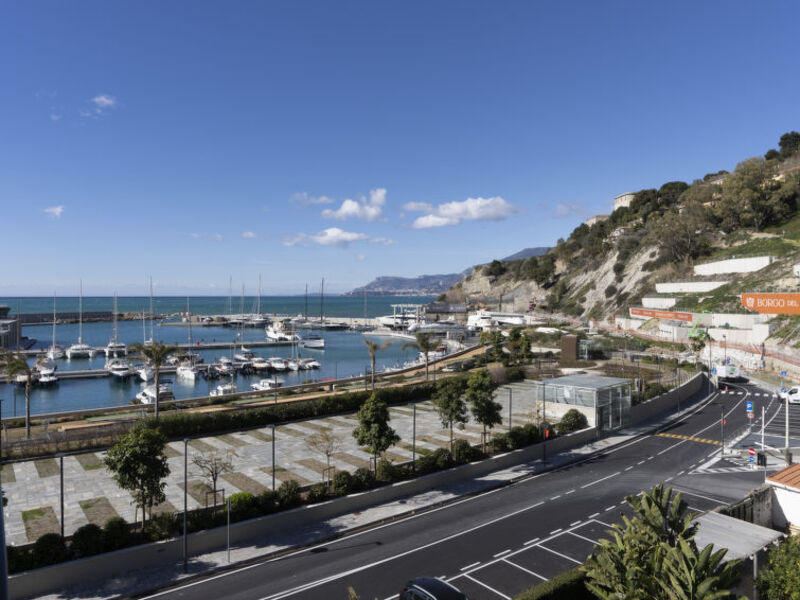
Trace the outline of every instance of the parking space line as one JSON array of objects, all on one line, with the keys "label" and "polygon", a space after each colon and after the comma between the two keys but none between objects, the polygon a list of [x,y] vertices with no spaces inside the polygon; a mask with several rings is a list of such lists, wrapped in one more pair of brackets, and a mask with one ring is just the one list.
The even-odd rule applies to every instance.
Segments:
[{"label": "parking space line", "polygon": [[581,524],[583,522],[580,520],[573,522],[570,525],[571,528],[576,526],[577,525]]},{"label": "parking space line", "polygon": [[727,500],[723,500],[687,491],[678,487],[673,486],[674,490],[683,494],[689,495],[704,499],[713,502],[723,504],[727,504],[728,502]]},{"label": "parking space line", "polygon": [[582,535],[578,534],[573,531],[570,531],[566,533],[568,533],[576,537],[580,538],[584,540],[592,543],[596,545],[596,544],[600,543],[597,541]]},{"label": "parking space line", "polygon": [[527,541],[523,543],[523,546],[527,546],[531,544],[533,544],[537,542],[542,538],[538,537],[531,540]]},{"label": "parking space line", "polygon": [[606,513],[608,511],[614,510],[612,509],[616,508],[616,505],[611,505],[605,509]]},{"label": "parking space line", "polygon": [[620,474],[620,472],[615,472],[615,473],[584,485],[580,488],[584,489],[611,478],[616,476]]},{"label": "parking space line", "polygon": [[592,519],[593,519],[598,516],[599,516],[600,513],[598,512],[596,513],[594,513],[587,518]]},{"label": "parking space line", "polygon": [[537,545],[537,547],[544,549],[550,552],[577,564],[583,564],[582,562],[574,559],[566,555],[552,549],[541,544]]},{"label": "parking space line", "polygon": [[477,566],[481,564],[479,560],[478,562],[476,562],[461,568],[460,570],[463,571],[465,571]]},{"label": "parking space line", "polygon": [[505,550],[493,555],[493,558],[497,558],[511,552],[511,549],[507,549]]},{"label": "parking space line", "polygon": [[607,523],[598,519],[594,518],[595,519],[591,519],[596,522],[609,528],[613,528],[613,525]]},{"label": "parking space line", "polygon": [[573,489],[571,490],[570,490],[566,492],[565,491],[565,495],[567,495],[575,492],[575,490]]},{"label": "parking space line", "polygon": [[645,460],[642,460],[638,462],[637,465],[641,465],[644,464]]},{"label": "parking space line", "polygon": [[547,578],[539,574],[521,566],[512,561],[507,559],[503,559],[503,563],[504,562],[521,570],[545,581],[547,580]]},{"label": "parking space line", "polygon": [[502,593],[479,580],[469,575],[464,575],[469,579],[487,589],[494,593],[500,597],[506,600],[512,600],[512,598]]},{"label": "parking space line", "polygon": [[562,531],[562,528],[560,528],[555,530],[554,530],[550,532],[551,537],[552,536]]},{"label": "parking space line", "polygon": [[625,468],[624,471],[628,471],[634,468],[633,467],[633,466],[629,466]]}]

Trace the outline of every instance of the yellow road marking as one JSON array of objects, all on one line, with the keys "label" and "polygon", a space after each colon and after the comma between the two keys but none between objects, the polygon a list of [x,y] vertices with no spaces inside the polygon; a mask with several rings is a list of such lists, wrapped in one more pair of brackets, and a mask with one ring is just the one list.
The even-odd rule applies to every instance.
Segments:
[{"label": "yellow road marking", "polygon": [[718,446],[722,446],[722,443],[718,441],[704,438],[700,438],[684,435],[678,434],[662,433],[661,433],[655,435],[662,437],[676,439],[680,439],[713,445]]}]

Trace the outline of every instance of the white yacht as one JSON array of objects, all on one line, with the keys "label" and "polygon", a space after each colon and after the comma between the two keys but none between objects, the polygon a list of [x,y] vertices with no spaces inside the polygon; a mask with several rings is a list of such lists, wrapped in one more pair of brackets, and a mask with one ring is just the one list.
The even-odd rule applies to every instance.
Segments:
[{"label": "white yacht", "polygon": [[80,284],[79,305],[79,322],[78,343],[70,346],[66,351],[67,359],[80,358],[94,358],[96,354],[96,349],[91,346],[83,343],[82,334],[82,280]]},{"label": "white yacht", "polygon": [[53,360],[64,358],[65,354],[64,349],[56,344],[56,324],[57,320],[56,305],[56,297],[54,293],[53,304],[53,313],[52,336],[52,341],[51,346],[46,353],[48,359]]},{"label": "white yacht", "polygon": [[300,367],[300,363],[298,359],[294,358],[290,358],[286,360],[286,366],[289,370],[294,371],[298,371]]},{"label": "white yacht", "polygon": [[176,372],[176,377],[183,380],[193,381],[197,379],[198,373],[198,368],[191,364],[183,364],[178,366]]},{"label": "white yacht", "polygon": [[272,357],[268,359],[269,365],[270,363],[270,368],[276,371],[283,371],[287,370],[287,363],[285,359],[276,357]]},{"label": "white yacht", "polygon": [[314,349],[325,350],[325,339],[321,335],[315,334],[309,334],[301,337],[299,344],[302,347],[310,349]]},{"label": "white yacht", "polygon": [[302,358],[298,360],[300,369],[307,370],[313,369],[317,369],[321,367],[321,364],[314,358]]},{"label": "white yacht", "polygon": [[276,322],[267,327],[266,328],[266,336],[270,341],[279,342],[296,342],[300,341],[300,337],[295,333],[285,330],[281,322]]},{"label": "white yacht", "polygon": [[137,375],[141,381],[146,382],[153,380],[155,373],[154,368],[147,364],[142,364],[137,370]]},{"label": "white yacht", "polygon": [[268,370],[270,367],[270,361],[263,357],[259,356],[254,356],[251,362],[251,366],[252,366],[254,370],[259,371]]},{"label": "white yacht", "polygon": [[427,321],[413,322],[408,326],[407,331],[411,333],[427,333],[434,334],[463,333],[466,331],[466,327],[452,319],[440,321]]},{"label": "white yacht", "polygon": [[251,384],[251,389],[255,391],[273,391],[282,387],[284,382],[280,379],[273,378],[271,379],[262,379],[255,383]]},{"label": "white yacht", "polygon": [[54,374],[41,374],[36,381],[37,385],[42,386],[47,386],[52,385],[58,382],[58,377]]},{"label": "white yacht", "polygon": [[243,346],[241,346],[240,350],[234,354],[233,358],[237,361],[245,363],[250,363],[256,355],[253,352]]},{"label": "white yacht", "polygon": [[220,374],[227,375],[236,374],[236,366],[231,359],[226,356],[224,356],[219,359],[218,369]]},{"label": "white yacht", "polygon": [[223,383],[218,385],[211,391],[209,395],[213,397],[220,396],[237,393],[237,386],[233,381],[228,383]]},{"label": "white yacht", "polygon": [[[135,397],[143,404],[154,404],[156,400],[156,388],[154,384],[145,388]],[[174,399],[174,394],[171,388],[165,384],[159,384],[159,396],[161,401]]]},{"label": "white yacht", "polygon": [[130,364],[124,358],[112,358],[107,361],[105,367],[111,375],[120,379],[125,379],[134,373],[134,371]]},{"label": "white yacht", "polygon": [[113,337],[104,350],[107,358],[119,358],[127,355],[127,348],[126,344],[118,340],[117,311],[117,292],[114,293],[113,312]]},{"label": "white yacht", "polygon": [[399,312],[395,311],[392,315],[388,315],[377,317],[377,320],[381,326],[396,329],[407,329],[411,323],[418,321],[418,316],[416,310],[408,309],[404,309]]},{"label": "white yacht", "polygon": [[41,355],[37,360],[33,367],[34,372],[40,377],[43,376],[50,376],[54,375],[57,369],[56,363],[51,359],[45,355]]}]

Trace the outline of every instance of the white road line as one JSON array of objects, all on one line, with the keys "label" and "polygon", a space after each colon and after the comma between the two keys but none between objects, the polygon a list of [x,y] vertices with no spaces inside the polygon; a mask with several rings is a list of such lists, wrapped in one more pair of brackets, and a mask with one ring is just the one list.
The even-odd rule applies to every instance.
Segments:
[{"label": "white road line", "polygon": [[610,511],[616,508],[616,505],[613,505],[608,507],[604,510],[607,511],[605,512]]},{"label": "white road line", "polygon": [[539,574],[519,565],[512,561],[507,559],[503,559],[503,563],[504,562],[521,570],[545,581],[548,579]]},{"label": "white road line", "polygon": [[502,556],[511,552],[511,549],[507,549],[505,550],[493,555],[493,558],[498,558]]},{"label": "white road line", "polygon": [[592,519],[593,519],[601,514],[598,512],[595,513],[594,513],[587,518]]},{"label": "white road line", "polygon": [[673,477],[669,477],[664,480],[666,482],[672,481],[673,479]]},{"label": "white road line", "polygon": [[463,571],[465,571],[470,569],[481,564],[479,560],[478,562],[476,562],[461,568],[460,570]]},{"label": "white road line", "polygon": [[556,534],[562,531],[562,528],[559,528],[555,530],[550,532],[550,534],[551,536]]},{"label": "white road line", "polygon": [[620,474],[620,472],[616,472],[610,475],[581,486],[581,489],[584,489],[611,478],[616,476]]},{"label": "white road line", "polygon": [[556,500],[560,498],[561,496],[562,495],[557,495],[555,496],[550,498],[550,500]]},{"label": "white road line", "polygon": [[469,575],[464,575],[469,579],[491,591],[502,598],[506,600],[512,600],[512,598],[502,593],[486,584],[479,580]]},{"label": "white road line", "polygon": [[579,520],[570,524],[570,527],[574,527],[582,523],[583,522]]},{"label": "white road line", "polygon": [[642,460],[637,463],[637,466],[639,466],[643,464],[644,464],[645,460]]},{"label": "white road line", "polygon": [[537,537],[533,539],[525,542],[524,541],[523,546],[527,546],[531,544],[533,544],[537,542],[542,538],[539,537]]},{"label": "white road line", "polygon": [[574,536],[590,542],[595,545],[599,543],[598,541],[576,533],[574,531],[570,531],[566,533],[568,533]]},{"label": "white road line", "polygon": [[531,508],[535,508],[544,504],[545,502],[543,501],[541,501],[531,506]]},{"label": "white road line", "polygon": [[605,522],[595,518],[596,519],[591,519],[599,524],[600,524],[609,528],[611,528],[614,526]]},{"label": "white road line", "polygon": [[625,468],[624,471],[628,471],[634,468],[633,467],[633,466],[629,466]]},{"label": "white road line", "polygon": [[570,490],[566,492],[565,491],[565,495],[571,494],[575,492],[575,490],[573,489],[571,490]]},{"label": "white road line", "polygon": [[683,494],[697,497],[711,501],[720,504],[727,504],[730,502],[727,500],[723,500],[691,492],[678,487],[673,486],[674,490]]},{"label": "white road line", "polygon": [[546,550],[561,557],[573,562],[577,564],[583,564],[582,562],[574,559],[566,555],[552,549],[541,544],[535,546]]},{"label": "white road line", "polygon": [[676,475],[676,476],[680,476],[684,474],[685,472],[685,470],[683,470],[679,471]]}]

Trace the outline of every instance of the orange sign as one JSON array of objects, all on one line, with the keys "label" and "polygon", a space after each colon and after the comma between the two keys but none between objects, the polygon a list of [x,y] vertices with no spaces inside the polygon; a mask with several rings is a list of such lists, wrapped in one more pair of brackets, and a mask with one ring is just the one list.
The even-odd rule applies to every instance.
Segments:
[{"label": "orange sign", "polygon": [[670,311],[654,310],[642,308],[630,308],[630,314],[633,316],[641,316],[651,318],[655,318],[675,320],[690,322],[692,321],[692,313]]},{"label": "orange sign", "polygon": [[763,314],[800,314],[800,293],[743,293],[741,296],[741,303],[744,308]]}]

